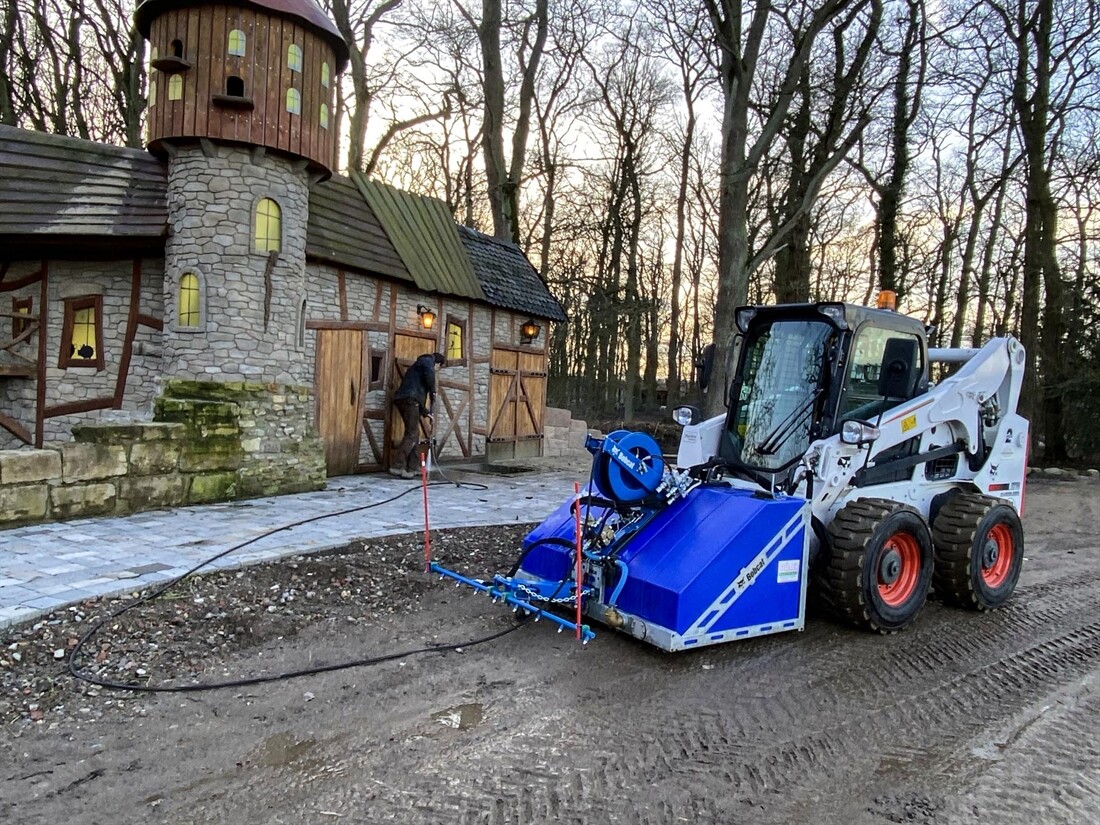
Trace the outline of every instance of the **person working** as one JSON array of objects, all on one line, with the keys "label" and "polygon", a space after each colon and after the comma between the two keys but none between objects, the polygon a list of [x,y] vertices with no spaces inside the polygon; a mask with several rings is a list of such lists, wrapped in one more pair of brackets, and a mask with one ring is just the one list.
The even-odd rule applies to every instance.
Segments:
[{"label": "person working", "polygon": [[391,474],[405,478],[415,478],[416,450],[420,428],[418,419],[422,416],[431,419],[435,401],[436,383],[436,371],[447,363],[445,356],[438,352],[421,355],[408,369],[393,399],[393,405],[404,423],[404,437],[397,450],[396,459],[390,470]]}]

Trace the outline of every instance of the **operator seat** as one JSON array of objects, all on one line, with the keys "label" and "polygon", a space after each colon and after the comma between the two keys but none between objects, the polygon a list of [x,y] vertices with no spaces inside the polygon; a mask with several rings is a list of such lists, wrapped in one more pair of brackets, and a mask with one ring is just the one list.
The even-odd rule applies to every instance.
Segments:
[{"label": "operator seat", "polygon": [[844,415],[844,419],[857,419],[872,422],[888,410],[927,391],[927,387],[920,364],[920,345],[916,338],[887,338],[880,367],[877,389],[879,398],[856,407]]}]

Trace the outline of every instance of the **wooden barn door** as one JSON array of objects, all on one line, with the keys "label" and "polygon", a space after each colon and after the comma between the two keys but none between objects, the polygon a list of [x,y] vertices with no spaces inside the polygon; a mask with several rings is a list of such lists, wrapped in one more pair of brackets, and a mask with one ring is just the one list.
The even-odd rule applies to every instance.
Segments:
[{"label": "wooden barn door", "polygon": [[363,371],[363,331],[343,329],[317,329],[315,375],[315,391],[318,429],[325,444],[327,472],[329,476],[350,474],[356,471],[359,453]]},{"label": "wooden barn door", "polygon": [[[392,368],[387,396],[387,431],[385,460],[388,465],[392,464],[392,457],[404,436],[404,423],[392,404],[392,398],[400,386],[406,372],[419,356],[436,351],[439,344],[434,337],[430,338],[398,333],[394,336]],[[419,438],[427,438],[422,425]]]},{"label": "wooden barn door", "polygon": [[491,376],[489,402],[489,430],[487,454],[490,459],[530,457],[541,455],[547,378],[545,353],[497,347],[493,349],[491,359]]}]

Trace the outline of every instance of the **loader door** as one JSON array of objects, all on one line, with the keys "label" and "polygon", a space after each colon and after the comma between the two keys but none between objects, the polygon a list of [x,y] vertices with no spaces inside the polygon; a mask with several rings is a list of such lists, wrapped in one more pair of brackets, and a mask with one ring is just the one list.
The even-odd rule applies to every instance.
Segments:
[{"label": "loader door", "polygon": [[875,326],[865,325],[856,333],[836,419],[838,424],[846,419],[859,419],[873,422],[886,411],[915,396],[924,370],[921,341],[916,335]]}]

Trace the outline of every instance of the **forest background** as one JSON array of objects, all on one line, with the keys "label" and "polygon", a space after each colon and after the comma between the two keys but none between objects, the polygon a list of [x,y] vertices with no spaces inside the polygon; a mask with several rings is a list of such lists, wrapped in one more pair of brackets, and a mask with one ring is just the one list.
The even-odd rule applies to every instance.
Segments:
[{"label": "forest background", "polygon": [[[458,221],[514,242],[527,254],[571,318],[550,334],[550,401],[588,417],[632,419],[665,404],[698,400],[694,365],[707,342],[716,341],[714,386],[722,386],[735,306],[749,302],[836,300],[872,303],[880,288],[897,291],[901,309],[931,325],[933,346],[978,346],[991,336],[1013,334],[1026,345],[1029,361],[1022,404],[1047,462],[1100,455],[1100,170],[1100,3],[1084,0],[481,0],[320,0],[351,47],[351,64],[340,79],[335,127],[343,137],[339,168],[359,169],[388,183],[445,200]],[[140,148],[147,89],[147,54],[133,23],[133,0],[0,0],[0,123]],[[721,409],[720,393],[711,394],[709,412]]]}]

